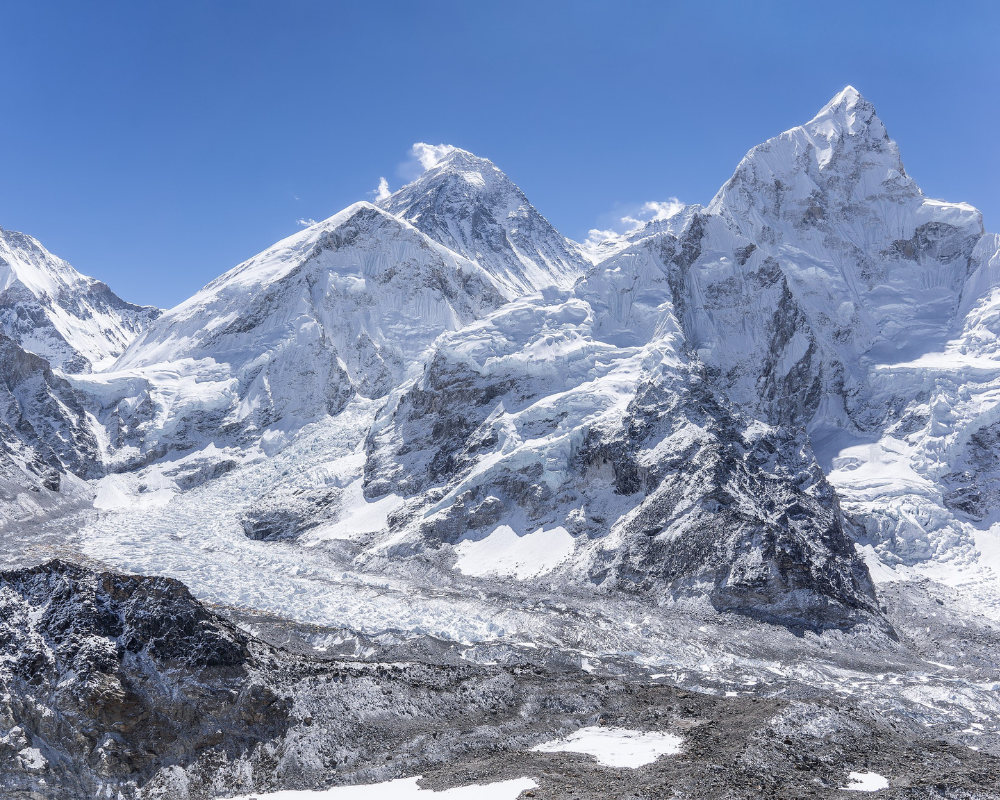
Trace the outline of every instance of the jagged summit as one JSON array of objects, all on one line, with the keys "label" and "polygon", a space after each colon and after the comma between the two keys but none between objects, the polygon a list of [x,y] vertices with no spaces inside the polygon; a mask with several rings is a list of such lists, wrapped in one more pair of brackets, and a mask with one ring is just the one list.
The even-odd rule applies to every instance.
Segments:
[{"label": "jagged summit", "polygon": [[85,372],[110,365],[142,330],[160,314],[158,309],[133,305],[122,300],[103,283],[80,273],[64,260],[53,255],[30,235],[0,228],[0,329],[27,350],[45,358],[54,366],[67,372]]},{"label": "jagged summit", "polygon": [[746,181],[761,185],[766,181],[772,185],[763,191],[791,193],[796,199],[832,191],[841,202],[877,196],[902,198],[920,195],[920,190],[905,171],[897,145],[889,136],[874,107],[853,86],[848,86],[834,97],[809,121],[751,148],[738,167],[733,177],[719,192],[708,207],[710,212],[719,213],[735,193],[747,193]]},{"label": "jagged summit", "polygon": [[519,188],[489,160],[449,145],[416,145],[414,151],[426,169],[416,180],[377,203],[380,207],[408,221],[436,241],[477,263],[501,284],[510,299],[548,286],[570,287],[582,274],[588,265],[577,245],[565,238],[538,212]]},{"label": "jagged summit", "polygon": [[822,170],[830,165],[839,144],[848,149],[851,141],[869,143],[881,147],[892,167],[905,176],[897,148],[889,137],[884,125],[877,115],[874,106],[869,102],[852,86],[848,86],[834,97],[813,119],[801,127],[814,147],[819,151],[818,167]]},{"label": "jagged summit", "polygon": [[854,87],[849,85],[831,99],[805,127],[829,138],[841,135],[856,135],[866,128],[872,129],[875,135],[886,136],[885,127],[876,114],[874,106],[861,95]]}]

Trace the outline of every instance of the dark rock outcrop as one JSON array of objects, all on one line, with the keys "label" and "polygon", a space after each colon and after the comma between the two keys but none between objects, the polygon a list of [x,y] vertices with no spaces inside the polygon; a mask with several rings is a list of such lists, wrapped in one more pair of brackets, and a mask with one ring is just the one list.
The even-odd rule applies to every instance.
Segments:
[{"label": "dark rock outcrop", "polygon": [[33,568],[0,573],[0,793],[5,798],[96,797],[104,785],[136,786],[167,765],[183,766],[212,751],[234,758],[258,742],[278,735],[287,725],[287,706],[257,675],[257,665],[243,633],[205,610],[177,580],[92,572],[59,560]]}]

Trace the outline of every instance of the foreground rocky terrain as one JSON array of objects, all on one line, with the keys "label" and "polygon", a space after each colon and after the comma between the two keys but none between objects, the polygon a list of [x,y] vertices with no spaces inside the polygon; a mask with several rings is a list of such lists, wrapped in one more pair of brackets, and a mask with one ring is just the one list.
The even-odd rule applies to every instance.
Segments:
[{"label": "foreground rocky terrain", "polygon": [[[585,672],[556,653],[497,648],[495,664],[474,663],[443,641],[415,641],[393,646],[375,644],[364,658],[341,658],[308,644],[319,632],[276,620],[256,619],[257,636],[248,635],[248,617],[227,619],[205,609],[177,581],[92,571],[57,561],[0,575],[2,618],[0,790],[5,798],[211,798],[283,787],[312,788],[422,774],[427,789],[529,776],[537,782],[533,797],[821,797],[837,795],[849,772],[873,771],[889,777],[891,797],[998,797],[1000,732],[982,725],[927,725],[893,700],[894,686],[921,663],[922,637],[902,626],[914,625],[912,598],[893,596],[890,617],[901,627],[902,641],[889,664],[870,651],[854,653],[850,639],[831,643],[824,660],[889,684],[880,693],[829,692],[795,679],[759,691],[720,673],[717,688],[684,689],[631,667]],[[682,751],[635,769],[603,766],[584,754],[531,752],[534,745],[592,725],[672,732],[683,738]],[[961,676],[995,672],[1000,631],[984,625],[966,637]]]}]

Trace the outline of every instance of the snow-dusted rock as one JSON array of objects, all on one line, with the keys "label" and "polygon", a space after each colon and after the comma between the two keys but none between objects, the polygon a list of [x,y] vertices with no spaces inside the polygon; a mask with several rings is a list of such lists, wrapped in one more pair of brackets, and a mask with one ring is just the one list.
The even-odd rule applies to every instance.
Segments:
[{"label": "snow-dusted rock", "polygon": [[32,569],[0,572],[0,705],[0,790],[6,797],[94,797],[104,794],[103,785],[120,783],[131,798],[137,793],[129,786],[147,781],[160,767],[186,765],[215,748],[237,754],[287,728],[289,706],[255,675],[255,661],[244,634],[207,612],[177,580],[94,572],[56,560]]}]

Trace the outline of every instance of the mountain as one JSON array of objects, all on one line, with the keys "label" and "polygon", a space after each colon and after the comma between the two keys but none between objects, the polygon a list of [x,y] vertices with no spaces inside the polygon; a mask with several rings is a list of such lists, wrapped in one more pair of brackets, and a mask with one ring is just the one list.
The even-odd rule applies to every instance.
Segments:
[{"label": "mountain", "polygon": [[[804,626],[844,625],[874,612],[874,589],[853,545],[866,546],[870,564],[974,558],[977,517],[985,525],[1000,482],[988,468],[988,411],[962,419],[951,410],[943,433],[907,446],[922,459],[910,467],[919,480],[871,484],[841,453],[866,441],[897,455],[900,425],[917,434],[929,376],[919,357],[961,335],[967,352],[991,334],[993,288],[997,240],[984,234],[977,210],[924,198],[870,103],[849,86],[808,122],[753,148],[709,205],[688,207],[602,245],[603,260],[587,266],[576,246],[556,233],[499,168],[463,150],[440,146],[417,180],[377,204],[359,203],[272,246],[156,319],[103,373],[70,375],[73,436],[44,462],[70,472],[152,470],[134,486],[162,486],[170,498],[292,444],[305,428],[331,418],[362,451],[329,477],[281,481],[233,511],[247,535],[264,540],[306,537],[315,547],[350,539],[358,567],[408,572],[411,559],[430,560],[444,575],[475,575],[476,553],[497,556],[488,573],[675,596],[709,596],[715,606]],[[901,508],[908,503],[926,509],[935,525],[911,528]],[[943,457],[936,441],[965,436]],[[520,551],[546,554],[536,565],[521,563]]]},{"label": "mountain", "polygon": [[134,306],[119,299],[105,284],[80,274],[66,262],[50,254],[34,237],[0,228],[0,523],[15,526],[91,499],[94,493],[80,479],[95,479],[104,474],[99,433],[92,424],[91,409],[70,383],[69,373],[86,373],[109,366],[134,338],[161,313],[156,308]]},{"label": "mountain", "polygon": [[442,145],[432,149],[444,154],[429,163],[429,167],[416,180],[379,202],[379,206],[409,222],[434,240],[478,264],[491,275],[511,298],[549,286],[571,287],[588,265],[579,246],[560,235],[532,205],[518,187],[490,161],[458,148]]},{"label": "mountain", "polygon": [[[923,489],[907,482],[884,509],[876,489],[840,468],[843,448],[891,436],[923,400],[926,377],[899,366],[959,335],[972,292],[992,291],[990,243],[974,208],[926,199],[903,167],[898,150],[869,102],[848,86],[807,123],[752,148],[708,207],[690,206],[602,245],[603,260],[588,266],[497,167],[460,149],[438,146],[419,179],[374,205],[362,202],[273,246],[217,279],[146,329],[108,371],[69,377],[107,470],[151,470],[129,489],[116,477],[115,505],[143,486],[161,486],[167,499],[293,444],[304,427],[332,419],[364,452],[342,464],[332,485],[326,472],[277,483],[232,510],[247,536],[266,541],[304,536],[309,547],[350,540],[359,568],[408,574],[413,558],[449,576],[533,577],[651,595],[710,598],[715,606],[805,627],[847,626],[875,614],[874,588],[854,544],[865,545],[871,565],[943,557],[969,560],[975,535],[962,505],[987,520],[994,479],[969,469],[966,461],[986,462],[977,449],[944,466],[915,465]],[[938,521],[931,541],[900,522],[899,504],[916,502]],[[542,553],[536,564],[523,562],[522,553]]]},{"label": "mountain", "polygon": [[[889,563],[916,563],[928,559],[969,564],[975,560],[976,525],[947,498],[978,492],[963,475],[967,459],[981,459],[964,444],[992,425],[990,403],[980,401],[992,380],[978,355],[985,332],[964,342],[968,309],[979,306],[997,239],[984,233],[980,213],[970,206],[927,199],[905,171],[896,146],[870,103],[849,86],[807,123],[752,149],[706,210],[699,256],[684,276],[686,339],[727,397],[770,424],[805,428],[863,543],[871,545]],[[977,398],[963,404],[955,393],[970,393]],[[935,422],[926,408],[940,410]]]},{"label": "mountain", "polygon": [[355,395],[378,399],[419,369],[424,353],[442,331],[458,328],[505,301],[500,289],[480,267],[437,244],[405,222],[369,204],[359,203],[282,241],[215,280],[190,299],[166,313],[132,343],[109,372],[77,379],[77,389],[94,397],[95,415],[105,429],[112,452],[139,452],[144,458],[159,457],[170,449],[254,441],[269,431],[292,430],[327,415],[338,414]]},{"label": "mountain", "polygon": [[120,299],[105,284],[82,275],[67,263],[51,254],[34,237],[0,228],[0,324],[4,333],[27,350],[45,358],[52,366],[68,373],[81,373],[110,366],[124,351],[130,342],[160,314],[158,308],[134,306]]},{"label": "mountain", "polygon": [[[752,148],[714,198],[584,250],[558,234],[496,166],[457,148],[431,147],[422,176],[376,204],[360,203],[291,236],[228,272],[146,326],[110,366],[99,359],[54,367],[23,338],[0,335],[1,553],[30,570],[1,575],[20,647],[46,664],[42,679],[69,729],[106,730],[58,691],[87,692],[110,674],[146,709],[179,686],[202,692],[206,663],[129,644],[147,615],[175,620],[194,647],[221,636],[240,651],[232,674],[214,676],[222,701],[203,710],[172,700],[163,719],[139,716],[140,734],[176,731],[176,716],[195,719],[196,745],[130,755],[162,794],[202,780],[190,758],[210,763],[215,742],[235,759],[227,785],[256,789],[340,780],[337,764],[359,762],[309,720],[330,720],[329,697],[363,719],[357,744],[373,725],[370,696],[386,704],[383,738],[396,736],[400,709],[467,701],[452,685],[475,673],[490,717],[539,669],[583,676],[587,725],[607,721],[591,693],[623,696],[663,679],[688,687],[675,705],[691,723],[695,703],[739,704],[739,719],[761,713],[743,763],[772,764],[731,796],[758,796],[790,762],[834,792],[870,752],[888,770],[904,756],[879,754],[892,737],[921,743],[932,729],[938,750],[903,759],[987,776],[972,748],[1000,750],[995,683],[1000,599],[1000,237],[985,232],[978,210],[924,197],[870,102],[848,86],[807,122]],[[366,663],[379,682],[351,700],[341,678],[288,653],[435,664],[434,693]],[[184,580],[194,596],[286,649],[271,652],[202,612],[178,585],[36,564],[54,551],[81,561]],[[29,787],[36,749],[63,759],[46,710],[16,710],[41,744],[0,730],[0,748]],[[249,749],[232,714],[270,715],[242,687],[256,680],[295,694],[261,751]],[[133,773],[88,756],[85,780]],[[559,701],[548,695],[518,718],[545,717]],[[283,776],[272,780],[276,742],[289,742]],[[400,749],[427,754],[425,728]],[[378,772],[351,773],[351,780],[390,776],[381,750]],[[3,662],[23,681],[31,657]],[[481,735],[495,743],[507,722]],[[826,757],[850,751],[852,764]]]},{"label": "mountain", "polygon": [[[687,320],[691,340],[705,362],[719,372],[727,391],[750,403],[756,394],[771,405],[768,415],[776,421],[841,426],[864,429],[881,424],[881,403],[873,405],[864,388],[870,363],[903,360],[942,346],[955,331],[960,298],[972,269],[971,254],[983,232],[981,214],[970,206],[926,199],[905,171],[896,146],[870,104],[850,86],[834,98],[812,121],[752,149],[706,210],[716,224],[705,233],[706,251],[691,271],[689,292],[712,298],[704,314]],[[793,407],[784,399],[817,382],[818,391],[808,393],[805,405]],[[754,285],[756,302],[748,309],[741,290],[727,284]],[[773,329],[773,313],[780,307],[788,322],[784,330]]]}]

